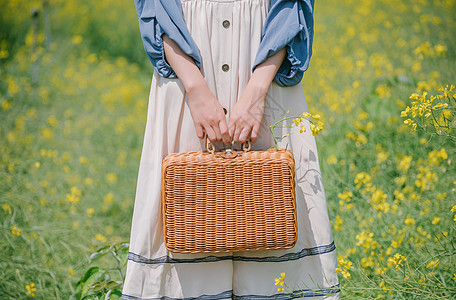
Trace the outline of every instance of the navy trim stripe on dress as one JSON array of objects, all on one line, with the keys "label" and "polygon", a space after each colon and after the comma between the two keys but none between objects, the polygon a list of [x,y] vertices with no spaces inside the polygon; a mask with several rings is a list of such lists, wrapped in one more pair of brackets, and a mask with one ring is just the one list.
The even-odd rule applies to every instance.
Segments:
[{"label": "navy trim stripe on dress", "polygon": [[335,250],[335,245],[333,241],[331,244],[302,249],[301,251],[294,253],[288,253],[277,257],[273,256],[263,257],[254,257],[230,255],[224,256],[209,256],[198,258],[175,258],[168,256],[164,256],[154,259],[150,259],[135,253],[131,252],[128,253],[128,260],[138,263],[149,264],[178,263],[191,263],[214,262],[227,260],[249,262],[282,262],[296,260],[304,257],[325,254]]},{"label": "navy trim stripe on dress", "polygon": [[141,298],[128,295],[122,293],[121,300],[198,300],[215,300],[228,299],[233,296],[233,291],[231,290],[229,291],[223,292],[219,294],[215,295],[202,295],[197,297],[181,298],[173,298],[165,296],[158,298]]},{"label": "navy trim stripe on dress", "polygon": [[293,291],[292,293],[279,293],[272,295],[268,296],[262,295],[246,295],[240,296],[234,295],[232,290],[223,292],[219,294],[213,295],[202,295],[197,297],[179,298],[173,298],[165,296],[158,298],[141,298],[128,295],[122,294],[121,300],[218,300],[222,299],[243,300],[268,300],[272,299],[277,300],[293,299],[306,297],[316,297],[327,296],[336,294],[340,292],[339,284],[323,289],[311,290],[309,289]]}]

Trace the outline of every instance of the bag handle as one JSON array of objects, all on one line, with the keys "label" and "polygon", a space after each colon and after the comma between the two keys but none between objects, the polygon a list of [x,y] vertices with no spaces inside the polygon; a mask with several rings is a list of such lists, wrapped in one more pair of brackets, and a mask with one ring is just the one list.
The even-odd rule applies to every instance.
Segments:
[{"label": "bag handle", "polygon": [[[216,153],[215,152],[215,147],[209,139],[206,133],[205,134],[205,141],[206,151],[207,151],[212,154]],[[243,143],[242,144],[242,150],[245,152],[247,152],[251,150],[251,141],[252,140],[248,139]],[[232,152],[231,151],[233,150],[230,148],[228,149],[225,150]]]}]

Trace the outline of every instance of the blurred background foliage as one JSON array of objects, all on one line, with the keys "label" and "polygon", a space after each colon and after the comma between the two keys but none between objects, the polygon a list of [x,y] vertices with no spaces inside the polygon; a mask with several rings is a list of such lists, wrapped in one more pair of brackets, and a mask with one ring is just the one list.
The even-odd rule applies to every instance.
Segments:
[{"label": "blurred background foliage", "polygon": [[[0,277],[0,296],[6,299],[56,299],[81,298],[90,293],[104,295],[113,289],[112,298],[116,298],[124,270],[125,244],[129,236],[138,168],[145,123],[152,67],[143,49],[133,1],[102,0],[98,1],[50,0],[11,1],[0,0],[0,221]],[[450,88],[456,81],[455,0],[381,1],[316,1],[314,53],[302,83],[311,113],[320,115],[326,126],[317,138],[319,156],[338,256],[342,295],[347,299],[454,299],[456,292],[456,251],[455,230],[456,214],[454,153],[454,119],[455,91]],[[400,114],[408,107],[416,106],[409,97],[415,93],[421,98],[426,91],[430,95],[447,95],[436,100],[449,102],[449,107],[435,108],[436,118],[449,120],[447,131],[413,129]],[[288,286],[300,285],[286,276]],[[436,122],[427,122],[428,129],[435,126]]]}]

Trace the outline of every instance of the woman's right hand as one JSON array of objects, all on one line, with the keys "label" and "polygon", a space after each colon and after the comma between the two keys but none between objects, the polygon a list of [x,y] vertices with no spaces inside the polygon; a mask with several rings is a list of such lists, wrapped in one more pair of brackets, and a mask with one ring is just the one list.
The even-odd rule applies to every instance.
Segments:
[{"label": "woman's right hand", "polygon": [[226,145],[232,141],[228,130],[227,123],[223,108],[207,85],[204,80],[198,82],[193,86],[187,87],[186,90],[188,97],[188,104],[194,123],[197,135],[200,139],[204,139],[204,132],[206,133],[210,141],[223,141]]},{"label": "woman's right hand", "polygon": [[197,135],[200,139],[204,139],[204,132],[206,133],[210,141],[222,141],[227,144],[232,141],[228,131],[225,115],[221,105],[209,88],[200,71],[191,58],[183,52],[177,44],[164,33],[162,36],[166,59],[173,69],[183,84],[188,97],[188,103],[195,127]]}]

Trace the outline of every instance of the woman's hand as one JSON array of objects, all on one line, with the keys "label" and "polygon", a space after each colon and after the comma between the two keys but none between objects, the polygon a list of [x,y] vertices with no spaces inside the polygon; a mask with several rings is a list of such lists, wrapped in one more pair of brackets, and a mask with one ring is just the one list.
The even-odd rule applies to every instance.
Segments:
[{"label": "woman's hand", "polygon": [[192,58],[185,54],[176,43],[165,34],[162,35],[163,41],[165,57],[183,84],[189,99],[188,103],[197,134],[200,139],[204,139],[204,132],[207,133],[209,140],[214,141],[218,141],[223,140],[224,144],[232,141],[229,135],[225,115],[222,106],[210,90],[201,73],[195,64]]},{"label": "woman's hand", "polygon": [[263,83],[263,85],[251,79],[235,105],[230,115],[229,124],[229,135],[231,136],[233,141],[244,143],[247,139],[250,132],[251,134],[251,141],[254,142],[257,137],[264,113],[265,101],[268,89]]},{"label": "woman's hand", "polygon": [[228,127],[230,135],[233,141],[244,143],[247,139],[250,132],[251,134],[251,141],[255,143],[263,117],[267,93],[274,77],[283,61],[286,54],[286,49],[283,48],[270,57],[256,67],[245,89],[234,106],[230,116]]},{"label": "woman's hand", "polygon": [[206,132],[210,141],[222,141],[226,144],[232,140],[229,135],[225,115],[222,106],[210,90],[205,82],[201,82],[197,85],[187,89],[188,103],[197,134],[200,139],[204,138],[204,132]]}]

